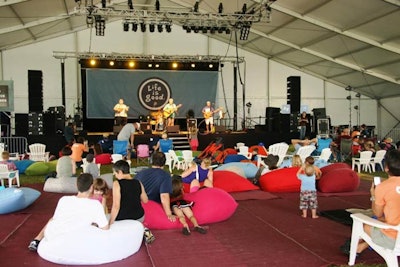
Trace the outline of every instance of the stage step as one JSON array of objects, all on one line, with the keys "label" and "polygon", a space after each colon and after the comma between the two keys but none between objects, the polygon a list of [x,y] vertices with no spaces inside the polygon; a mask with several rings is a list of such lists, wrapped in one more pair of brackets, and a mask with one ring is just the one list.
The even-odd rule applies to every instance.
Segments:
[{"label": "stage step", "polygon": [[169,134],[169,138],[173,141],[174,150],[183,150],[190,149],[190,147],[188,137],[186,134]]}]

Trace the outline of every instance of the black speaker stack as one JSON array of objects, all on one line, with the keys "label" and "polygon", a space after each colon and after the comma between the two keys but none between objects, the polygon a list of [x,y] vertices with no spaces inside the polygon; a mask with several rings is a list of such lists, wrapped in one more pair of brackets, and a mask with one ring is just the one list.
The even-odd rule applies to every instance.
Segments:
[{"label": "black speaker stack", "polygon": [[289,76],[287,79],[287,102],[290,106],[291,113],[300,113],[301,90],[300,80],[300,76]]}]

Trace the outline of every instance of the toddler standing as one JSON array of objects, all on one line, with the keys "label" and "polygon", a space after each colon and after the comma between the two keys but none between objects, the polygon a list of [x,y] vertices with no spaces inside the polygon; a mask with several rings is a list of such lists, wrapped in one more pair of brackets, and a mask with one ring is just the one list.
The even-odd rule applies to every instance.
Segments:
[{"label": "toddler standing", "polygon": [[318,207],[317,195],[316,186],[316,182],[314,166],[312,165],[305,165],[298,170],[297,175],[298,179],[301,180],[300,203],[300,208],[302,211],[302,217],[305,218],[307,217],[307,210],[311,208],[311,214],[313,219],[318,218],[316,211]]}]

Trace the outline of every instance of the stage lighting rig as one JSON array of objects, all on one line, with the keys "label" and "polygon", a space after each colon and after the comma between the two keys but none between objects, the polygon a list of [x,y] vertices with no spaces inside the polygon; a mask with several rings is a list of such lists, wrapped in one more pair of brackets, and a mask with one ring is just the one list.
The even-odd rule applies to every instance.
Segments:
[{"label": "stage lighting rig", "polygon": [[[128,0],[125,10],[111,1],[102,1],[94,6],[93,1],[88,0],[83,3],[83,1],[75,7],[74,15],[83,15],[87,17],[87,23],[88,27],[93,27],[94,23],[94,16],[100,16],[105,22],[109,19],[121,18],[123,22],[148,25],[154,24],[156,26],[161,25],[166,28],[166,32],[170,32],[172,24],[187,26],[185,29],[190,28],[190,32],[215,33],[229,33],[232,31],[243,31],[243,39],[249,34],[251,25],[262,22],[266,23],[270,22],[270,15],[274,1],[270,0],[261,0],[249,6],[245,3],[239,11],[231,13],[224,13],[224,8],[222,2],[219,2],[215,12],[208,10],[201,10],[200,0],[196,0],[193,7],[183,6],[165,7],[160,5],[160,1],[156,0],[152,5],[145,4],[139,5],[134,4],[132,0]],[[107,7],[104,3],[108,3]]]}]

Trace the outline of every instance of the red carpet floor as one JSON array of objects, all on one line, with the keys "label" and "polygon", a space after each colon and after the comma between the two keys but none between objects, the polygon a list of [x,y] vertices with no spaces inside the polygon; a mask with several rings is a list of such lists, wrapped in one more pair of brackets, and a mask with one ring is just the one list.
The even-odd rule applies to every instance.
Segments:
[{"label": "red carpet floor", "polygon": [[[332,264],[347,264],[348,258],[340,252],[339,248],[346,238],[350,238],[351,228],[324,217],[317,219],[302,219],[298,208],[298,193],[274,194],[259,192],[253,194],[249,193],[237,197],[239,204],[237,211],[228,221],[207,225],[208,233],[204,235],[194,232],[189,236],[183,236],[180,230],[158,230],[153,232],[156,238],[154,243],[147,246],[143,245],[138,253],[124,260],[114,263],[102,265],[107,267],[132,266],[142,267],[153,266],[205,266],[209,267],[214,266],[328,266]],[[63,195],[43,192],[41,196],[35,203],[25,210],[12,214],[0,215],[0,265],[4,267],[13,266],[60,266],[41,259],[36,253],[30,252],[27,248],[28,243],[38,232],[52,215],[57,201]],[[368,196],[356,193],[343,196],[333,196],[319,197],[319,210],[327,210],[354,208],[369,208],[370,202]],[[364,252],[356,263],[383,263],[382,259],[372,251]],[[31,185],[32,188],[41,189],[42,185]],[[369,187],[363,184],[363,188]]]}]

